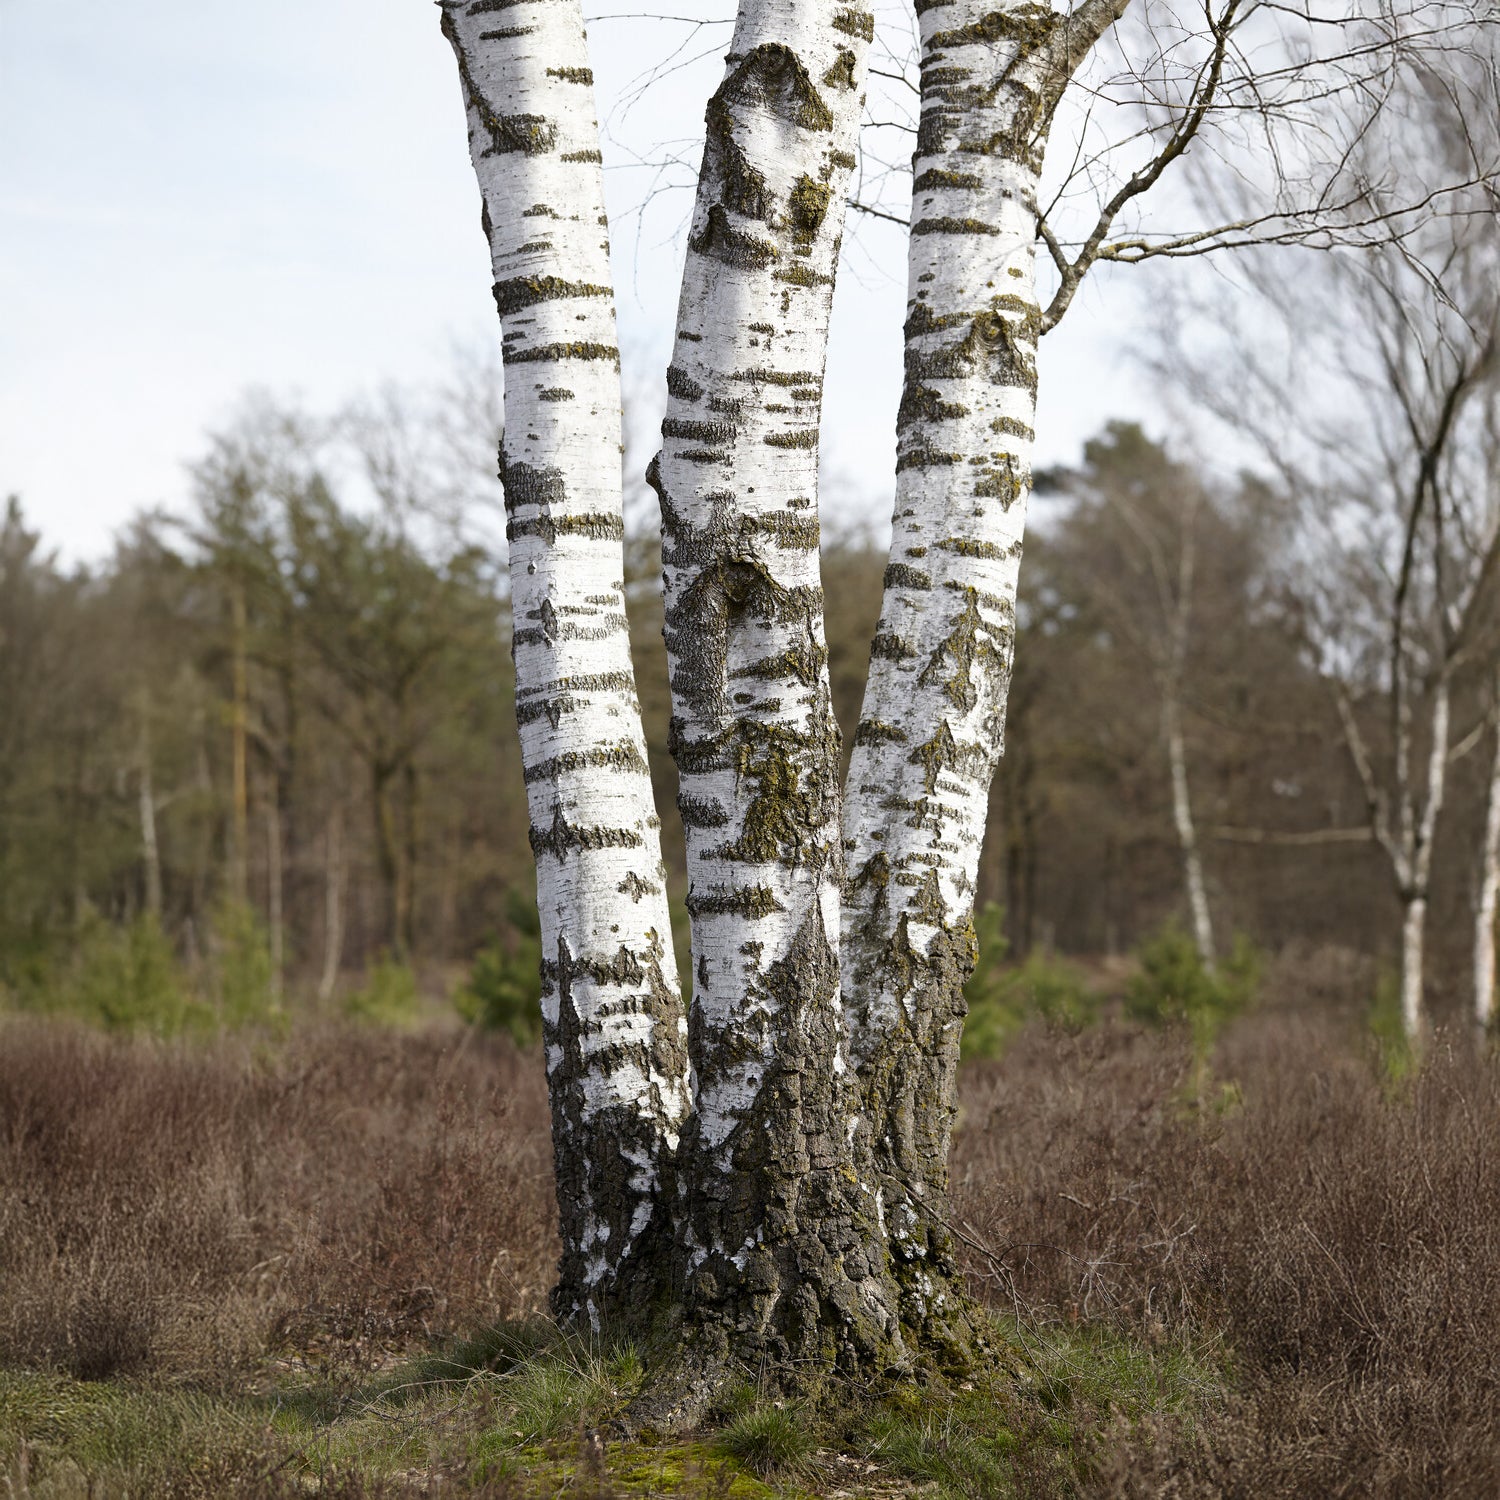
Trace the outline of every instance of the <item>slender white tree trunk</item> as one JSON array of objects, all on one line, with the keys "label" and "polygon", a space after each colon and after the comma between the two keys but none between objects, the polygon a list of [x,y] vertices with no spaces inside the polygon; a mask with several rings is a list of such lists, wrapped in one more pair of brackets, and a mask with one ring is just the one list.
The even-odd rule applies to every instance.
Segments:
[{"label": "slender white tree trunk", "polygon": [[503,331],[505,378],[502,472],[507,510],[517,701],[544,946],[543,1013],[563,1251],[555,1308],[562,1317],[586,1316],[597,1328],[601,1313],[637,1307],[654,1294],[662,1259],[652,1247],[669,1228],[667,1183],[689,1100],[685,1025],[671,945],[664,872],[628,639],[624,602],[620,379],[597,122],[581,10],[576,0],[441,0],[444,30],[457,56]]},{"label": "slender white tree trunk", "polygon": [[972,907],[990,784],[1000,756],[1015,629],[1014,607],[1031,474],[1039,313],[1034,272],[1037,188],[1045,128],[1047,71],[1040,59],[1054,24],[1030,5],[999,10],[975,2],[922,7],[922,113],[914,170],[904,391],[897,422],[897,490],[882,609],[849,776],[845,831],[844,992],[893,1245],[906,1266],[904,1308],[909,1318],[929,1325],[946,1317],[953,1252],[946,1224],[947,1162],[964,1003],[960,989],[974,962]]},{"label": "slender white tree trunk", "polygon": [[1408,1039],[1414,1042],[1421,1038],[1424,1026],[1424,953],[1427,898],[1420,894],[1408,894],[1403,899],[1400,994],[1403,1028]]},{"label": "slender white tree trunk", "polygon": [[866,11],[826,0],[742,0],[723,82],[707,106],[707,137],[681,295],[661,452],[649,470],[662,510],[666,637],[673,699],[671,734],[687,848],[695,980],[691,1030],[697,1109],[686,1143],[688,1315],[736,1359],[773,1368],[828,1354],[857,1361],[897,1337],[876,1205],[852,1164],[847,1122],[852,1105],[839,994],[839,740],[830,700],[818,550],[817,453],[829,314],[874,18]]},{"label": "slender white tree trunk", "polygon": [[1424,799],[1418,812],[1412,800],[1408,798],[1402,817],[1406,845],[1404,862],[1406,878],[1400,890],[1403,912],[1401,963],[1401,1000],[1403,1024],[1408,1041],[1419,1046],[1425,1036],[1424,971],[1425,925],[1430,884],[1432,853],[1437,823],[1444,803],[1449,744],[1451,689],[1446,671],[1440,675],[1434,689],[1429,725],[1430,741]]},{"label": "slender white tree trunk", "polygon": [[1195,944],[1200,960],[1211,973],[1216,965],[1216,950],[1201,856],[1197,838],[1188,781],[1186,752],[1181,723],[1180,706],[1175,688],[1168,689],[1163,706],[1164,736],[1167,746],[1172,786],[1173,816],[1182,858]]},{"label": "slender white tree trunk", "polygon": [[231,585],[232,683],[231,721],[232,757],[232,816],[230,838],[229,880],[231,899],[241,906],[248,901],[249,872],[248,691],[247,608],[244,583],[236,578]]},{"label": "slender white tree trunk", "polygon": [[282,812],[279,802],[279,783],[273,775],[268,780],[268,794],[266,818],[268,876],[268,933],[271,967],[271,986],[273,999],[278,1006],[283,998],[285,965],[284,886]]},{"label": "slender white tree trunk", "polygon": [[341,966],[344,929],[343,924],[343,890],[345,875],[345,864],[343,844],[343,805],[337,803],[329,819],[325,839],[325,901],[323,963],[318,992],[320,1000],[326,1002],[332,998],[336,988]]},{"label": "slender white tree trunk", "polygon": [[[1496,973],[1496,927],[1497,909],[1500,905],[1500,715],[1495,725],[1495,747],[1487,789],[1485,825],[1481,855],[1481,877],[1475,916],[1473,976],[1473,1013],[1475,1026],[1481,1040],[1487,1038],[1494,1024]],[[1497,703],[1500,703],[1500,682],[1496,682]]]}]

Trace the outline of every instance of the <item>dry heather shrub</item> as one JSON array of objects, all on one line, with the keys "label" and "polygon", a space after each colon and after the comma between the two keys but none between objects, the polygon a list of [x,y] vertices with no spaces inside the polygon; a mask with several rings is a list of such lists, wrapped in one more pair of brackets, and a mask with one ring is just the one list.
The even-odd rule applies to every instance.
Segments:
[{"label": "dry heather shrub", "polygon": [[[1170,1357],[1179,1344],[1224,1372],[1189,1417],[1074,1434],[1092,1453],[1092,1493],[1119,1496],[1496,1496],[1500,1483],[1500,1071],[1438,1041],[1425,1068],[1393,1093],[1354,1024],[1359,997],[1331,961],[1281,972],[1281,1002],[1230,1026],[1215,1055],[1216,1084],[1202,1088],[1186,1036],[1111,1023],[1070,1036],[1030,1029],[999,1060],[966,1070],[954,1164],[955,1214],[978,1290],[1036,1330],[1051,1321],[1098,1320]],[[279,1343],[303,1357],[373,1364],[431,1334],[466,1330],[541,1307],[556,1261],[550,1151],[541,1063],[484,1036],[396,1036],[362,1028],[305,1032],[271,1053],[238,1039],[181,1046],[106,1038],[50,1023],[11,1022],[0,1040],[0,1357],[99,1377],[127,1369],[214,1373]],[[1016,1473],[1023,1493],[1052,1494],[1053,1479]]]},{"label": "dry heather shrub", "polygon": [[1438,1045],[1421,1075],[1397,1097],[1382,1089],[1366,1052],[1337,1022],[1282,1013],[1243,1022],[1226,1037],[1218,1068],[1238,1086],[1206,1110],[1185,1101],[1181,1042],[1159,1034],[1106,1029],[1076,1040],[1032,1035],[1002,1062],[970,1076],[965,1095],[966,1123],[955,1160],[958,1216],[993,1253],[973,1255],[973,1270],[989,1296],[1017,1300],[1029,1318],[1100,1316],[1147,1340],[1221,1341],[1233,1397],[1205,1409],[1191,1428],[1114,1437],[1103,1444],[1099,1493],[1127,1495],[1491,1496],[1500,1492],[1500,1151],[1500,1075],[1459,1048]]},{"label": "dry heather shrub", "polygon": [[540,1064],[503,1042],[472,1036],[396,1036],[359,1028],[307,1032],[271,1053],[234,1038],[196,1045],[105,1037],[53,1023],[12,1021],[0,1046],[0,1358],[55,1364],[92,1379],[151,1366],[204,1373],[258,1354],[278,1331],[324,1342],[330,1354],[375,1361],[423,1336],[527,1313],[542,1303],[555,1258],[549,1136]]}]

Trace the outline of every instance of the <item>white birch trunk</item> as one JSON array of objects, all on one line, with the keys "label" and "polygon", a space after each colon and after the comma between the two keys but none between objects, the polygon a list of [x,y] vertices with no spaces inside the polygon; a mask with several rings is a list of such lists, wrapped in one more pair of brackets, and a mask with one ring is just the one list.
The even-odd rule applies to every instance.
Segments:
[{"label": "white birch trunk", "polygon": [[519,723],[537,869],[544,958],[543,1018],[564,1251],[555,1309],[564,1318],[625,1309],[650,1296],[660,1260],[648,1246],[666,1229],[664,1186],[689,1104],[686,1031],[673,956],[660,844],[627,634],[623,588],[620,378],[597,121],[581,11],[576,0],[442,0],[443,26],[458,60],[503,332],[505,379],[502,469],[507,511]]},{"label": "white birch trunk", "polygon": [[1164,729],[1171,774],[1174,823],[1183,860],[1185,882],[1193,928],[1195,946],[1204,968],[1212,974],[1216,963],[1216,950],[1201,856],[1196,833],[1188,782],[1186,752],[1181,725],[1180,708],[1174,687],[1167,692],[1163,707]]},{"label": "white birch trunk", "polygon": [[848,873],[843,924],[844,992],[893,1243],[912,1271],[904,1280],[908,1316],[942,1321],[952,1260],[945,1201],[955,1075],[964,1009],[961,987],[975,956],[971,912],[991,779],[1000,756],[1014,639],[1014,606],[1031,475],[1039,318],[1033,259],[1047,74],[1039,54],[1056,21],[1035,8],[963,3],[921,9],[923,88],[912,207],[905,382],[897,429],[897,483],[890,562],[849,778],[845,839]]},{"label": "white birch trunk", "polygon": [[248,902],[249,874],[248,695],[247,609],[243,582],[236,578],[231,587],[232,673],[231,734],[232,738],[232,816],[229,878],[231,897],[241,907]]},{"label": "white birch trunk", "polygon": [[[1431,735],[1424,796],[1419,809],[1412,794],[1403,798],[1401,812],[1401,841],[1394,853],[1403,916],[1401,946],[1401,1007],[1404,1032],[1412,1046],[1419,1047],[1425,1039],[1424,967],[1425,925],[1430,886],[1432,852],[1437,823],[1445,798],[1452,691],[1446,671],[1440,675],[1434,689],[1429,725]],[[1399,717],[1397,756],[1409,762],[1411,753],[1411,714]]]},{"label": "white birch trunk", "polygon": [[343,942],[343,889],[345,874],[343,843],[343,805],[336,805],[329,819],[325,842],[325,902],[323,963],[318,992],[320,1000],[326,1003],[335,993],[341,966]]},{"label": "white birch trunk", "polygon": [[686,837],[695,982],[691,1028],[697,1111],[687,1140],[689,1309],[697,1325],[716,1324],[738,1359],[781,1363],[826,1355],[828,1337],[842,1350],[894,1338],[893,1295],[883,1283],[876,1209],[851,1167],[847,1120],[851,1104],[839,991],[839,741],[829,693],[818,549],[817,452],[828,325],[873,17],[829,0],[742,0],[723,82],[707,107],[707,137],[680,302],[662,450],[649,471],[662,508],[666,635],[673,697],[672,740]]},{"label": "white birch trunk", "polygon": [[279,1006],[284,995],[285,952],[283,839],[282,834],[282,812],[279,803],[279,783],[274,776],[268,779],[269,794],[267,808],[268,910],[268,934],[271,965],[271,985],[273,1001]]},{"label": "white birch trunk", "polygon": [[1427,900],[1423,895],[1408,894],[1403,899],[1400,994],[1403,1029],[1409,1041],[1416,1043],[1421,1039],[1424,1027],[1424,955]]},{"label": "white birch trunk", "polygon": [[[1496,972],[1496,920],[1500,899],[1500,715],[1495,725],[1496,740],[1487,790],[1485,826],[1481,855],[1481,877],[1475,916],[1473,975],[1473,1018],[1480,1041],[1487,1039],[1494,1025]],[[1497,683],[1497,702],[1500,702],[1500,683]]]}]

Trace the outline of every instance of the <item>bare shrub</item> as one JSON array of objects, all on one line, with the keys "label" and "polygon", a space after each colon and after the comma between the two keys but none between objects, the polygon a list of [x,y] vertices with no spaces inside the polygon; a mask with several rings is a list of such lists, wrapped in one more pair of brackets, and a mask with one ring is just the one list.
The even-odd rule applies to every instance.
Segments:
[{"label": "bare shrub", "polygon": [[970,1243],[971,1268],[984,1293],[1043,1329],[1051,1319],[1102,1318],[1151,1343],[1171,1338],[1219,1351],[1232,1397],[1211,1401],[1181,1430],[1114,1435],[1100,1446],[1099,1492],[1126,1495],[1491,1495],[1500,1491],[1500,1152],[1500,1077],[1461,1048],[1441,1046],[1401,1094],[1384,1089],[1366,1049],[1337,1015],[1278,1011],[1231,1027],[1218,1056],[1221,1089],[1204,1104],[1186,1095],[1183,1039],[1114,1027],[1073,1038],[1032,1033],[1002,1061],[971,1072],[965,1095],[966,1125],[955,1156],[956,1216]]},{"label": "bare shrub", "polygon": [[[1334,955],[1275,961],[1262,1005],[1221,1034],[1206,1085],[1188,1030],[1107,1023],[1075,1032],[1029,1025],[997,1060],[967,1067],[953,1168],[955,1221],[975,1288],[1063,1369],[1105,1327],[1100,1366],[1073,1371],[1071,1422],[1090,1494],[1121,1496],[1492,1496],[1500,1491],[1500,1070],[1438,1039],[1423,1069],[1395,1087],[1382,1075],[1362,1025],[1362,990]],[[394,1035],[366,1027],[308,1030],[272,1047],[242,1038],[192,1044],[100,1036],[50,1020],[6,1024],[0,1051],[0,1359],[98,1379],[122,1373],[223,1378],[285,1365],[352,1377],[431,1341],[541,1310],[556,1262],[550,1147],[540,1060],[484,1033]],[[1185,1350],[1176,1389],[1197,1393],[1149,1421],[1110,1421],[1130,1348],[1151,1351],[1128,1378],[1147,1386]],[[154,1474],[144,1493],[219,1493],[227,1476],[188,1465]],[[288,1494],[270,1456],[251,1443],[234,1492]],[[1018,1494],[1056,1494],[1055,1465],[1028,1477],[1021,1453],[1009,1460]],[[408,1493],[398,1483],[350,1478],[349,1495]]]},{"label": "bare shrub", "polygon": [[103,1037],[56,1023],[16,1022],[5,1025],[0,1069],[0,1354],[11,1362],[56,1364],[88,1379],[152,1366],[200,1373],[235,1366],[282,1337],[316,1338],[327,1357],[376,1363],[426,1337],[526,1313],[542,1304],[555,1259],[549,1135],[539,1061],[498,1040],[468,1035],[396,1036],[361,1027],[310,1031],[273,1051],[236,1038],[196,1044]]}]

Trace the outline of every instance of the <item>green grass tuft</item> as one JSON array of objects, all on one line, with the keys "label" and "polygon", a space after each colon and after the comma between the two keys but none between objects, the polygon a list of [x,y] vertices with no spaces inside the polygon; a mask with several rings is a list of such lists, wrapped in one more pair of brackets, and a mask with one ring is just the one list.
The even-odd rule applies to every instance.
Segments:
[{"label": "green grass tuft", "polygon": [[765,1477],[796,1472],[816,1446],[805,1415],[797,1406],[773,1406],[755,1408],[733,1418],[718,1435],[716,1445],[718,1451],[743,1463],[757,1475]]},{"label": "green grass tuft", "polygon": [[420,999],[415,975],[409,966],[383,956],[369,967],[364,986],[348,993],[344,1001],[344,1012],[350,1019],[384,1027],[401,1028],[415,1024],[420,1014]]}]

